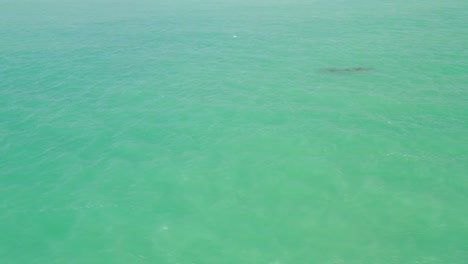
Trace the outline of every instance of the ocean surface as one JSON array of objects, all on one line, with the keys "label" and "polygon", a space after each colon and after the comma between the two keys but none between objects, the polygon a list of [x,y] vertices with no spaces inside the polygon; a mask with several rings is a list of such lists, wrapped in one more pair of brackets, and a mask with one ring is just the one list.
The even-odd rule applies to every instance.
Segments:
[{"label": "ocean surface", "polygon": [[0,264],[311,264],[468,264],[468,0],[397,0],[393,1],[347,0],[141,0],[0,0]]}]

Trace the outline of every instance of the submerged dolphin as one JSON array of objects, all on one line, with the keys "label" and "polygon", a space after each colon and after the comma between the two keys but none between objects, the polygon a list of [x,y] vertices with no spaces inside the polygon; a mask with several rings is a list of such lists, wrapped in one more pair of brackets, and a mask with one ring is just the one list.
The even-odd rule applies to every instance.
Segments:
[{"label": "submerged dolphin", "polygon": [[335,73],[344,72],[354,72],[367,71],[372,70],[372,68],[356,67],[352,68],[325,68],[320,70],[322,71]]}]

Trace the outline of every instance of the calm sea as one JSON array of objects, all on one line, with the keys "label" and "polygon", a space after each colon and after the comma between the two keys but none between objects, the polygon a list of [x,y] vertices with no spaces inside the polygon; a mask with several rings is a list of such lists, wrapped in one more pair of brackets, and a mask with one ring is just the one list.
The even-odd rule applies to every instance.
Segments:
[{"label": "calm sea", "polygon": [[152,0],[0,0],[0,263],[5,264],[401,264],[468,264],[468,0],[403,0],[387,1],[365,0]]}]

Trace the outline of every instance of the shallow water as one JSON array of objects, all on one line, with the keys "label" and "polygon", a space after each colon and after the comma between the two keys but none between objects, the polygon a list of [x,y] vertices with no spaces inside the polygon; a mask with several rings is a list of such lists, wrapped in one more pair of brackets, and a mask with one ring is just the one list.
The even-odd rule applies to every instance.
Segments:
[{"label": "shallow water", "polygon": [[[468,263],[468,240],[468,70],[468,5],[466,1],[394,1],[390,4],[367,0],[268,1],[137,1],[24,1],[0,0],[0,251],[0,263],[74,263],[79,264],[126,263],[262,263],[271,264],[304,263]],[[349,69],[361,67],[370,71],[326,71],[321,69]]]}]

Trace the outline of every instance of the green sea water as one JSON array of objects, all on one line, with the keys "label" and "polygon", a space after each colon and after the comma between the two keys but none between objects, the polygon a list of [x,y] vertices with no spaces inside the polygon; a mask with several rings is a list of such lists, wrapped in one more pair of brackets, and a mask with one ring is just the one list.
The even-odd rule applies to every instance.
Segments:
[{"label": "green sea water", "polygon": [[[0,264],[122,264],[145,263],[168,264],[367,264],[464,264],[468,263],[468,2],[464,0],[404,0],[389,1],[355,0],[219,0],[95,0],[0,0]],[[323,69],[372,68],[367,71],[324,71]]]}]

